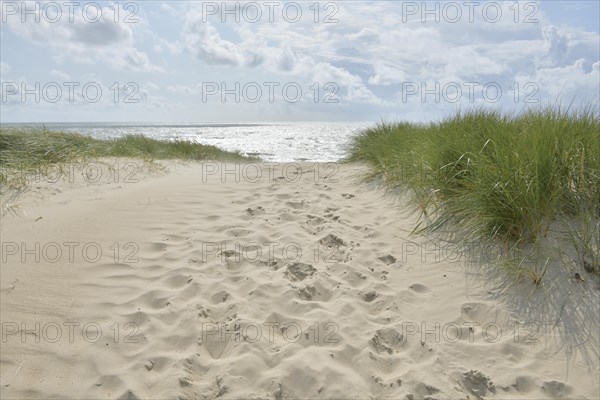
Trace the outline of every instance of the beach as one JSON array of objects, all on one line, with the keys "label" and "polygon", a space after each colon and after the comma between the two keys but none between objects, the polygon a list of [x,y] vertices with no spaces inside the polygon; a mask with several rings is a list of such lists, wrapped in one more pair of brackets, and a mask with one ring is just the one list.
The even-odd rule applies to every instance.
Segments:
[{"label": "beach", "polygon": [[399,199],[360,181],[367,167],[351,163],[283,163],[161,162],[161,168],[133,160],[112,160],[94,168],[78,167],[69,175],[41,179],[17,198],[3,198],[1,288],[2,348],[1,361],[1,398],[64,398],[293,399],[297,398],[348,399],[489,399],[599,398],[598,359],[591,361],[562,345],[561,336],[510,308],[484,285],[486,276],[470,273],[459,253],[412,233],[419,217]]},{"label": "beach", "polygon": [[0,399],[178,399],[241,399],[480,400],[600,399],[600,1],[413,2],[407,1],[214,2],[210,1],[74,2],[0,0]]}]

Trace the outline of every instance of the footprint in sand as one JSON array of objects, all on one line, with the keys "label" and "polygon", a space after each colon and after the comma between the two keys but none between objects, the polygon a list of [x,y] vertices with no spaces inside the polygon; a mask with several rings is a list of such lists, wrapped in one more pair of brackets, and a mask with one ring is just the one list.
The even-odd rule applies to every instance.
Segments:
[{"label": "footprint in sand", "polygon": [[286,276],[293,281],[301,281],[308,277],[312,277],[317,270],[311,265],[300,262],[295,262],[288,265],[286,272]]},{"label": "footprint in sand", "polygon": [[425,399],[425,398],[430,399],[432,395],[440,392],[441,390],[431,385],[427,384],[423,382],[419,382],[415,387],[416,396],[411,394],[407,395],[407,400],[413,400],[422,398]]},{"label": "footprint in sand", "polygon": [[317,291],[315,287],[311,285],[308,285],[303,288],[298,289],[298,295],[301,300],[308,300],[308,301],[312,300],[315,295],[316,297]]},{"label": "footprint in sand", "polygon": [[196,304],[197,315],[202,318],[208,318],[209,316],[210,310],[209,308],[205,308],[199,304]]},{"label": "footprint in sand", "polygon": [[343,197],[346,199],[351,199],[355,197],[355,195],[351,194],[344,194],[346,193],[342,194],[342,198]]},{"label": "footprint in sand", "polygon": [[411,289],[411,290],[417,293],[422,294],[429,292],[431,290],[426,286],[424,285],[419,283],[415,283],[408,287]]},{"label": "footprint in sand", "polygon": [[385,254],[385,255],[380,256],[377,258],[385,264],[388,265],[395,263],[397,260],[395,257],[389,254]]},{"label": "footprint in sand", "polygon": [[320,239],[319,242],[322,245],[326,247],[336,247],[345,246],[346,244],[342,239],[337,236],[333,234],[328,234],[328,235]]},{"label": "footprint in sand", "polygon": [[296,210],[303,209],[307,208],[309,206],[309,202],[306,200],[302,200],[299,202],[290,201],[283,203],[287,206],[291,208]]},{"label": "footprint in sand", "polygon": [[327,262],[340,262],[344,263],[349,261],[352,259],[350,252],[354,247],[354,243],[350,241],[350,250],[345,246],[349,245],[339,237],[333,234],[329,234],[317,241],[321,246],[319,258]]},{"label": "footprint in sand", "polygon": [[496,392],[494,385],[490,378],[481,372],[476,370],[471,370],[462,374],[461,385],[466,389],[478,399],[480,399],[485,396],[488,391],[492,393]]},{"label": "footprint in sand", "polygon": [[157,253],[166,251],[167,247],[168,244],[159,242],[152,242],[154,243],[150,243],[149,248],[150,246],[149,251],[151,252],[155,252]]},{"label": "footprint in sand", "polygon": [[260,215],[264,214],[265,212],[264,208],[261,206],[259,206],[255,208],[254,209],[249,207],[249,208],[246,209],[246,213],[251,216]]},{"label": "footprint in sand", "polygon": [[350,286],[354,287],[363,285],[366,280],[367,280],[367,276],[358,271],[344,271],[341,273],[341,277],[346,283],[350,284]]},{"label": "footprint in sand", "polygon": [[315,235],[328,227],[325,224],[326,221],[324,219],[314,215],[306,215],[306,226],[302,227],[309,233],[313,235]]},{"label": "footprint in sand", "polygon": [[284,264],[284,261],[280,260],[275,260],[271,261],[259,261],[259,265],[263,265],[276,271],[281,268]]},{"label": "footprint in sand", "polygon": [[296,221],[300,218],[296,214],[289,212],[286,210],[282,211],[277,218],[278,220],[287,221]]},{"label": "footprint in sand", "polygon": [[543,383],[541,388],[550,398],[556,399],[567,398],[567,396],[573,392],[573,388],[561,382],[557,381],[549,381]]},{"label": "footprint in sand", "polygon": [[240,254],[234,250],[223,250],[221,254],[226,257],[234,257],[234,256],[238,258],[240,257]]},{"label": "footprint in sand", "polygon": [[287,193],[281,193],[283,194],[278,194],[274,197],[279,200],[288,200],[294,197],[292,196],[294,195]]},{"label": "footprint in sand", "polygon": [[307,224],[311,226],[317,226],[322,224],[326,221],[324,219],[317,216],[311,215],[307,215]]},{"label": "footprint in sand", "polygon": [[230,295],[226,291],[222,290],[223,291],[220,291],[211,296],[210,299],[213,303],[214,304],[225,302],[229,299]]},{"label": "footprint in sand", "polygon": [[400,350],[404,344],[405,340],[404,336],[395,329],[391,328],[383,328],[376,331],[375,335],[370,339],[369,344],[372,348],[377,354],[381,354],[386,353],[390,355]]},{"label": "footprint in sand", "polygon": [[380,295],[376,292],[374,291],[370,291],[362,295],[362,299],[366,302],[371,302]]},{"label": "footprint in sand", "polygon": [[324,217],[333,220],[333,221],[340,222],[340,217],[339,215],[335,215],[334,212],[338,210],[340,208],[326,208],[324,212]]},{"label": "footprint in sand", "polygon": [[194,279],[188,274],[177,274],[172,276],[171,276],[163,280],[165,286],[166,286],[172,289],[178,289],[183,287],[189,284]]},{"label": "footprint in sand", "polygon": [[536,386],[532,378],[531,378],[527,376],[520,376],[516,378],[516,382],[512,385],[518,392],[523,393],[527,393],[535,389]]},{"label": "footprint in sand", "polygon": [[478,322],[484,324],[491,320],[499,322],[506,320],[506,315],[496,308],[486,304],[478,302],[468,302],[461,305],[461,314],[464,319],[469,321]]}]

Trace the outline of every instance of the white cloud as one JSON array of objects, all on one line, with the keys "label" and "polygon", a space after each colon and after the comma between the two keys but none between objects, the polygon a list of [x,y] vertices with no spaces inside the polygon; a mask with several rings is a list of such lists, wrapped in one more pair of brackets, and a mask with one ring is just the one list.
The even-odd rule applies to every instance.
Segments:
[{"label": "white cloud", "polygon": [[373,64],[374,74],[368,78],[368,83],[372,85],[384,85],[398,84],[406,81],[406,75],[400,66],[392,64],[393,63],[379,62],[375,61]]},{"label": "white cloud", "polygon": [[[495,82],[502,86],[506,102],[510,103],[512,94],[508,89],[517,81],[520,85],[522,98],[526,93],[523,86],[531,82],[539,88],[537,98],[597,95],[600,37],[597,31],[589,32],[537,13],[538,23],[514,23],[510,2],[500,3],[505,16],[497,23],[486,22],[481,16],[481,5],[475,15],[475,23],[463,19],[456,23],[428,21],[423,23],[418,15],[403,23],[402,6],[397,2],[338,2],[337,23],[323,24],[323,18],[328,14],[321,8],[319,24],[313,21],[312,3],[302,3],[304,18],[295,24],[281,19],[281,5],[276,10],[274,23],[267,22],[267,10],[263,7],[263,17],[258,23],[234,22],[230,14],[224,24],[219,13],[204,20],[200,4],[192,2],[163,3],[146,6],[140,2],[143,18],[140,24],[114,24],[111,11],[106,13],[107,19],[95,25],[86,23],[80,18],[55,24],[24,24],[9,21],[6,27],[23,38],[50,49],[56,61],[95,64],[126,71],[162,71],[160,65],[178,72],[160,75],[140,88],[147,104],[174,104],[195,111],[192,103],[200,99],[202,81],[253,82],[297,82],[303,88],[305,97],[295,105],[279,104],[267,109],[273,114],[295,110],[325,113],[323,105],[306,100],[312,84],[335,83],[339,89],[341,118],[353,117],[369,110],[391,112],[391,107],[401,115],[434,115],[452,110],[459,105],[444,101],[438,103],[415,96],[410,104],[402,101],[402,85],[409,82],[426,83],[428,87],[438,84],[474,82]],[[98,79],[109,81],[104,70],[88,66],[84,72],[70,66],[58,68],[85,78],[85,72],[95,71]],[[2,74],[22,69],[10,59],[11,67],[2,63]],[[223,118],[230,117],[232,104],[222,105],[216,100],[214,109],[227,109]],[[112,73],[124,82],[130,77],[128,72]],[[54,70],[50,74],[59,77],[65,72]],[[483,104],[480,95],[471,105]],[[518,108],[523,104],[514,102],[510,105]]]},{"label": "white cloud", "polygon": [[[331,34],[313,23],[295,24],[279,21],[272,23],[245,23],[235,24],[233,29],[240,39],[235,41],[224,39],[221,33],[211,22],[220,20],[217,15],[210,19],[203,18],[202,9],[192,6],[185,15],[180,44],[208,66],[219,66],[241,68],[250,68],[259,67],[274,74],[294,79],[309,86],[315,82],[322,84],[333,82],[354,99],[370,99],[375,103],[382,103],[364,85],[363,79],[344,68],[327,61],[326,54],[335,55],[333,51],[322,48],[326,51],[313,51],[315,46],[319,47],[319,43],[328,44],[331,40]],[[171,43],[170,47],[176,49],[180,47],[179,43]],[[171,90],[185,90],[180,87],[175,87]],[[223,24],[218,24],[219,28],[223,29]],[[366,30],[363,35],[369,35]]]},{"label": "white cloud", "polygon": [[[374,94],[374,88],[392,88],[406,82],[458,82],[498,82],[506,91],[514,80],[517,72],[525,73],[537,79],[535,71],[558,66],[574,65],[576,55],[585,60],[580,68],[589,68],[598,58],[597,52],[598,44],[597,35],[588,32],[563,30],[551,25],[542,13],[537,14],[538,23],[515,23],[510,4],[501,4],[504,17],[494,24],[484,19],[480,8],[475,13],[475,22],[470,22],[464,9],[464,18],[455,23],[429,21],[422,24],[419,16],[405,23],[398,23],[402,20],[401,7],[396,3],[344,3],[339,9],[337,16],[341,22],[336,24],[315,24],[311,19],[292,24],[278,19],[272,23],[220,23],[218,15],[203,20],[201,9],[192,5],[186,14],[181,41],[185,48],[208,66],[221,66],[245,69],[260,66],[261,70],[307,82],[336,82],[345,101],[364,102],[380,105],[391,104]],[[397,94],[397,90],[388,91],[391,102]],[[540,79],[540,86],[548,84],[547,80]],[[570,73],[577,73],[571,66]]]},{"label": "white cloud", "polygon": [[[49,47],[53,52],[56,60],[60,62],[67,60],[82,63],[98,63],[105,64],[114,69],[125,69],[137,71],[159,72],[164,71],[161,67],[154,65],[146,54],[135,47],[133,27],[137,24],[126,23],[124,19],[114,23],[112,11],[107,8],[103,8],[100,20],[94,23],[89,22],[84,19],[81,11],[73,13],[73,21],[64,15],[58,21],[53,23],[44,18],[37,22],[32,17],[18,14],[7,16],[6,26],[14,33],[37,44]],[[18,7],[22,14],[27,6],[32,10],[34,2],[25,2],[26,6]],[[69,9],[65,8],[64,13]]]},{"label": "white cloud", "polygon": [[187,14],[183,28],[182,39],[185,46],[188,50],[209,65],[239,65],[241,58],[238,54],[227,54],[231,52],[235,53],[235,47],[232,42],[223,41],[219,36],[215,28],[211,25],[202,21],[202,12],[194,8]]},{"label": "white cloud", "polygon": [[572,64],[560,67],[542,68],[538,69],[531,75],[521,75],[517,76],[517,80],[523,82],[533,82],[539,86],[541,94],[545,98],[553,102],[557,100],[566,103],[575,99],[581,101],[597,101],[600,90],[600,61],[596,61],[589,72],[584,71],[584,59],[574,60]]},{"label": "white cloud", "polygon": [[554,26],[543,27],[542,32],[544,40],[544,47],[548,57],[552,63],[560,63],[567,55],[569,47],[569,39],[568,35],[561,34],[558,28]]}]

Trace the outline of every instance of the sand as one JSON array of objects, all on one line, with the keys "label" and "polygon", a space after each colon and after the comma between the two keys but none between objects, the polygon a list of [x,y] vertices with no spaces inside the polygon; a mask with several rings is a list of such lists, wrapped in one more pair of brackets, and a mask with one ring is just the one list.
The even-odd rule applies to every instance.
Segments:
[{"label": "sand", "polygon": [[[168,163],[166,170],[153,170],[134,164],[99,169],[106,179],[59,179],[55,182],[38,182],[18,198],[4,197],[2,225],[1,305],[2,341],[0,362],[2,398],[122,398],[234,399],[353,398],[359,399],[599,398],[597,345],[582,343],[574,353],[564,346],[564,334],[549,331],[529,319],[536,311],[520,313],[485,285],[485,275],[476,276],[453,251],[410,233],[417,219],[399,201],[356,181],[365,168],[357,165],[281,164]],[[582,356],[591,347],[591,357]]]}]

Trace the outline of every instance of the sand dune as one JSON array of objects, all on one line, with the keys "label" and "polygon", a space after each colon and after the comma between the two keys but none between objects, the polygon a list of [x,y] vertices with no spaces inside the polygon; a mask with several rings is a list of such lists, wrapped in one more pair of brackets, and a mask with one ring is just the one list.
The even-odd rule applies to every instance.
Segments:
[{"label": "sand dune", "polygon": [[364,399],[599,398],[598,365],[578,356],[568,359],[558,334],[549,333],[491,296],[466,276],[464,264],[455,253],[410,233],[417,219],[380,192],[358,184],[355,178],[364,170],[356,165],[298,164],[169,164],[169,172],[140,173],[141,179],[117,179],[93,184],[82,181],[39,184],[15,202],[19,207],[2,218],[1,317],[2,321],[1,398],[131,398],[228,399],[359,398]]}]

